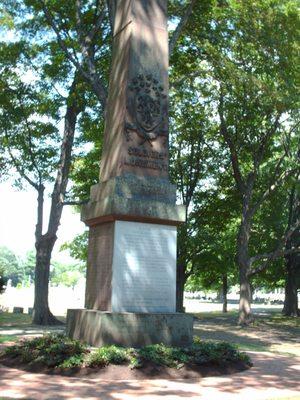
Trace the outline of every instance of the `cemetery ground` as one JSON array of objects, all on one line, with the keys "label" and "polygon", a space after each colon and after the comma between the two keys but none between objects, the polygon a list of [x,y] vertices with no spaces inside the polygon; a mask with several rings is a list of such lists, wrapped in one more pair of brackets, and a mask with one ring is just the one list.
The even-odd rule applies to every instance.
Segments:
[{"label": "cemetery ground", "polygon": [[[49,377],[41,373],[31,373],[15,368],[9,368],[2,366],[0,370],[1,380],[0,385],[4,398],[49,399],[82,399],[128,399],[138,397],[145,399],[152,399],[159,398],[163,395],[168,399],[192,398],[211,399],[283,399],[299,399],[300,387],[299,379],[300,363],[300,324],[299,319],[282,317],[279,310],[261,307],[256,310],[256,323],[246,329],[236,326],[236,311],[231,311],[225,315],[219,312],[203,312],[195,314],[194,333],[203,340],[226,341],[237,345],[240,350],[245,351],[250,355],[254,365],[251,369],[230,375],[211,376],[199,378],[185,379],[178,379],[174,376],[157,376],[153,379],[146,375],[142,377],[129,375],[124,372],[118,376],[121,370],[116,366],[111,366],[111,375],[97,374],[78,377],[54,376]],[[3,313],[0,316],[0,341],[2,349],[20,338],[31,337],[50,331],[57,330],[57,328],[42,329],[30,324],[30,315]]]}]

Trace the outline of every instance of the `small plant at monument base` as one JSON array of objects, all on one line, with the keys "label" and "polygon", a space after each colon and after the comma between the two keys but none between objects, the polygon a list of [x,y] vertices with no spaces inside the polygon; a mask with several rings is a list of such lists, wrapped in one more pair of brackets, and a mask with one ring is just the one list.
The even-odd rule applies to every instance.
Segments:
[{"label": "small plant at monument base", "polygon": [[159,365],[164,365],[173,368],[181,368],[182,366],[190,361],[190,355],[186,354],[185,349],[178,348],[174,347],[169,347],[162,344],[156,344],[152,345],[149,345],[142,348],[138,351],[139,357],[143,360],[147,360]]},{"label": "small plant at monument base", "polygon": [[[85,353],[89,352],[88,347],[78,341],[70,339],[64,335],[60,334],[48,334],[43,336],[27,340],[22,340],[17,344],[6,349],[5,354],[13,358],[20,357],[21,362],[30,364],[33,363],[37,363],[51,368],[60,367],[65,364],[67,360],[73,359],[74,364],[74,357],[78,359],[81,357],[83,363]],[[79,362],[77,362],[78,367]]]},{"label": "small plant at monument base", "polygon": [[75,355],[63,361],[59,366],[60,368],[65,369],[70,369],[79,367],[79,368],[83,366],[84,362],[84,355],[80,354],[81,355]]},{"label": "small plant at monument base", "polygon": [[130,355],[129,351],[125,348],[120,347],[113,345],[107,346],[99,348],[90,353],[86,361],[86,365],[92,367],[99,367],[106,366],[110,364],[123,364],[130,361]]},{"label": "small plant at monument base", "polygon": [[246,365],[251,365],[251,360],[246,354],[238,351],[235,346],[225,342],[221,342],[203,341],[196,339],[191,347],[185,348],[170,347],[163,344],[155,344],[142,347],[138,349],[121,347],[116,345],[104,346],[96,349],[92,349],[77,340],[73,340],[62,334],[47,334],[43,336],[31,339],[23,340],[13,346],[8,347],[0,356],[20,360],[22,364],[37,365],[42,365],[47,368],[52,369],[61,369],[65,370],[77,368],[104,368],[111,364],[119,365],[126,364],[132,369],[142,368],[149,363],[166,367],[179,369],[187,365],[213,365],[211,364],[224,365],[234,362],[242,362]]}]

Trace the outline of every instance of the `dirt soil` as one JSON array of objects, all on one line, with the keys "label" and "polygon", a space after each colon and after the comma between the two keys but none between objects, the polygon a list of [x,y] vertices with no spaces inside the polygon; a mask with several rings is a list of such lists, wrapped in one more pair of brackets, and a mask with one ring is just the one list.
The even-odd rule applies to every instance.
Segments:
[{"label": "dirt soil", "polygon": [[31,364],[25,364],[21,362],[19,358],[11,358],[3,355],[0,359],[1,364],[12,368],[16,368],[27,372],[74,377],[83,377],[96,378],[108,380],[128,380],[151,379],[190,379],[203,377],[220,376],[230,375],[235,373],[245,371],[251,367],[242,361],[232,362],[221,365],[210,363],[205,365],[187,364],[181,368],[177,369],[159,365],[151,362],[144,363],[143,368],[132,369],[127,365],[110,365],[106,367],[98,368],[75,368],[69,369],[49,368],[37,363]]}]

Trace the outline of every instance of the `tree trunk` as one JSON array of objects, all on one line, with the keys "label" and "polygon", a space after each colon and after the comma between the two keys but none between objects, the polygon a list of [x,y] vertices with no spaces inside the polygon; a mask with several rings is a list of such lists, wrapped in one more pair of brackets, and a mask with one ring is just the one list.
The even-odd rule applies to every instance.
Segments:
[{"label": "tree trunk", "polygon": [[253,301],[253,297],[255,289],[251,281],[250,283],[250,300],[251,304]]},{"label": "tree trunk", "polygon": [[36,262],[34,282],[35,282],[34,308],[33,315],[33,323],[39,325],[53,325],[61,323],[51,314],[48,303],[48,287],[50,267],[50,262],[51,254],[55,241],[47,239],[42,235],[43,227],[44,192],[45,187],[41,184],[37,187],[38,193],[37,222],[35,231],[36,245]]},{"label": "tree trunk", "polygon": [[184,266],[180,263],[178,263],[177,266],[176,288],[176,312],[184,312],[183,302],[184,298],[184,293],[185,275],[185,271]]},{"label": "tree trunk", "polygon": [[251,225],[249,214],[248,215],[250,194],[248,192],[248,195],[244,196],[243,207],[243,213],[237,241],[237,260],[239,271],[240,294],[239,309],[239,313],[238,324],[244,326],[249,324],[253,321],[253,317],[251,313],[251,291],[250,280],[248,276],[248,272],[250,267],[249,246],[249,242]]},{"label": "tree trunk", "polygon": [[62,323],[54,317],[49,308],[48,301],[48,287],[49,283],[50,263],[51,255],[52,251],[56,238],[47,238],[44,235],[36,245],[36,258],[35,281],[35,295],[33,317],[33,323],[39,325],[57,325]]},{"label": "tree trunk", "polygon": [[227,274],[224,274],[222,277],[222,294],[223,306],[222,311],[223,313],[227,313],[228,309],[227,308],[227,301],[228,287],[228,283]]},{"label": "tree trunk", "polygon": [[[286,259],[286,273],[285,292],[285,296],[284,305],[282,313],[286,316],[294,316],[292,317],[300,316],[300,312],[298,306],[298,301],[297,278],[297,268],[296,259],[297,257],[287,256]],[[299,263],[300,259],[298,256],[298,265],[298,269],[300,269]]]},{"label": "tree trunk", "polygon": [[[35,289],[35,296],[33,318],[33,323],[40,325],[52,325],[62,323],[54,317],[50,311],[48,301],[48,293],[50,266],[52,251],[57,238],[57,233],[60,223],[63,208],[63,204],[67,186],[69,175],[76,123],[78,115],[84,108],[84,104],[78,95],[77,90],[78,77],[76,73],[68,96],[63,139],[61,147],[60,160],[58,168],[57,175],[52,194],[51,206],[47,233],[42,236],[42,221],[37,222],[36,235],[36,252]],[[38,218],[40,218],[41,210],[41,206],[39,203],[39,210]]]},{"label": "tree trunk", "polygon": [[[294,254],[286,255],[285,259],[286,261],[285,297],[282,313],[287,316],[300,316],[300,312],[298,306],[298,290],[297,290],[300,286],[300,256],[299,252]],[[299,191],[295,185],[291,191],[290,195],[289,204],[289,217],[288,228],[294,224],[299,217],[300,213],[300,198]],[[300,230],[299,228],[294,231],[292,235],[289,239],[286,244],[286,250],[290,250],[294,247],[296,248],[300,246]]]},{"label": "tree trunk", "polygon": [[247,268],[244,267],[246,266],[240,266],[239,272],[240,288],[239,314],[238,324],[243,326],[248,325],[252,322],[253,322],[253,317],[251,313],[251,290],[249,278],[247,276]]}]

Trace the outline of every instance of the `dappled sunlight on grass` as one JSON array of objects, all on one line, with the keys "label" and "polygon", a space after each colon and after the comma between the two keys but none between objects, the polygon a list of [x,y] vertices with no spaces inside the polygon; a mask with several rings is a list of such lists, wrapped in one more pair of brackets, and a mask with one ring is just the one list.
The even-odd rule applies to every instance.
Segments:
[{"label": "dappled sunlight on grass", "polygon": [[1,313],[0,314],[0,327],[6,326],[21,325],[26,325],[31,324],[32,316],[31,316],[27,314],[17,314],[5,312]]},{"label": "dappled sunlight on grass", "polygon": [[6,343],[9,342],[15,342],[18,338],[18,336],[14,335],[10,335],[2,334],[1,332],[0,337],[0,344]]},{"label": "dappled sunlight on grass", "polygon": [[[9,313],[5,312],[0,314],[0,344],[2,344],[16,341],[21,338],[29,338],[42,335],[47,332],[64,332],[64,326],[42,326],[32,325],[32,317],[27,314],[19,314]],[[66,318],[59,317],[60,320],[64,321]]]},{"label": "dappled sunlight on grass", "polygon": [[300,356],[300,346],[299,342],[300,332],[299,318],[284,317],[281,313],[268,310],[265,310],[264,312],[256,314],[254,323],[247,327],[241,327],[237,325],[237,312],[233,311],[225,314],[219,312],[192,314],[197,317],[194,324],[195,334],[200,336],[203,339],[210,339],[220,341],[224,340],[236,344],[241,350],[256,351],[270,351],[276,353],[284,354],[292,356]]}]

